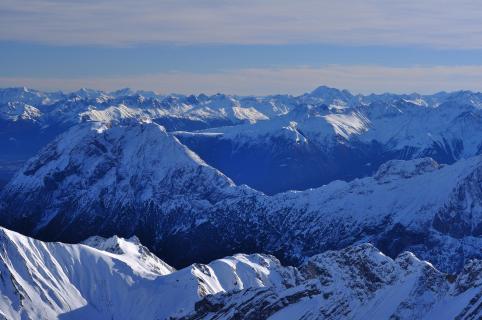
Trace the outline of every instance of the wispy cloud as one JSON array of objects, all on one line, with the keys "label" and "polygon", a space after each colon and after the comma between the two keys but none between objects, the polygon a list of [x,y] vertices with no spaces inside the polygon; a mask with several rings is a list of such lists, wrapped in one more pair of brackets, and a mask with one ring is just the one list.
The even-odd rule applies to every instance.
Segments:
[{"label": "wispy cloud", "polygon": [[99,88],[105,90],[112,90],[124,87],[152,90],[162,93],[212,93],[221,92],[245,95],[258,95],[278,93],[299,94],[310,90],[321,84],[342,88],[346,88],[356,93],[387,92],[405,93],[409,92],[430,93],[443,90],[450,91],[454,90],[467,89],[478,91],[482,90],[482,66],[450,66],[428,67],[392,67],[361,65],[348,66],[332,65],[320,68],[299,67],[295,68],[267,68],[247,69],[225,72],[202,73],[174,72],[137,76],[117,77],[73,78],[28,78],[0,77],[0,87],[13,86],[25,86],[47,90],[73,90],[83,87]]},{"label": "wispy cloud", "polygon": [[188,1],[184,0],[85,0],[81,1],[49,0],[2,0],[0,4],[0,40],[33,41],[58,44],[128,45],[138,43],[166,42],[181,43],[232,43],[247,44],[300,43],[369,44],[382,45],[415,45],[457,48],[482,48],[482,7],[479,1],[469,0],[408,0],[402,1],[368,0],[363,1],[355,0],[334,1],[324,0],[235,0],[231,1],[215,0]]}]

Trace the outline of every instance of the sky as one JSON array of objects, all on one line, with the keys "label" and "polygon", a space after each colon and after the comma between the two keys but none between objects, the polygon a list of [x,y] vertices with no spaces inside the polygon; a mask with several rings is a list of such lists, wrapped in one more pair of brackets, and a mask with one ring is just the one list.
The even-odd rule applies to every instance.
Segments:
[{"label": "sky", "polygon": [[82,87],[110,90],[128,87],[166,93],[225,93],[258,95],[280,93],[301,94],[321,85],[347,89],[355,93],[408,92],[428,93],[466,89],[482,92],[482,6],[478,0],[407,0],[403,1],[381,0],[296,0],[87,0],[1,0],[0,5],[0,87],[25,86],[42,90],[75,90]]}]

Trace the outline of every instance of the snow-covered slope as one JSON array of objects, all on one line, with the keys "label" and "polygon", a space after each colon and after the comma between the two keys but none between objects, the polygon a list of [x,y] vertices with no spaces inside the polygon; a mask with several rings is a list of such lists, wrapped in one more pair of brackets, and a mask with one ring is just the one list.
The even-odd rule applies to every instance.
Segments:
[{"label": "snow-covered slope", "polygon": [[482,264],[480,260],[472,260],[459,275],[445,275],[407,251],[394,260],[385,256],[368,243],[314,256],[298,269],[282,266],[274,256],[255,254],[239,254],[214,261],[208,264],[194,264],[177,272],[153,255],[135,239],[109,238],[91,238],[81,244],[44,243],[0,227],[0,315],[7,319],[265,319],[387,319],[391,317],[401,319],[475,319],[481,315],[480,305],[482,294]]},{"label": "snow-covered slope", "polygon": [[482,238],[482,190],[480,186],[482,179],[482,160],[480,156],[466,160],[461,160],[450,166],[443,166],[428,158],[406,161],[394,160],[383,164],[374,176],[362,179],[357,179],[349,183],[336,181],[320,188],[301,192],[289,192],[270,197],[264,205],[270,209],[270,223],[278,226],[277,250],[294,254],[310,255],[327,249],[342,248],[352,243],[361,241],[374,243],[384,252],[394,257],[404,250],[412,251],[422,258],[430,261],[440,269],[453,271],[461,268],[466,257],[481,256]]},{"label": "snow-covered slope", "polygon": [[87,122],[71,129],[45,148],[38,156],[31,159],[2,191],[2,224],[9,226],[16,226],[26,233],[42,235],[48,238],[79,241],[87,234],[112,234],[131,235],[142,226],[143,233],[148,231],[144,228],[153,228],[152,233],[157,233],[155,226],[159,223],[174,224],[176,229],[182,225],[183,217],[171,222],[179,208],[192,208],[193,212],[200,211],[228,191],[233,184],[229,179],[216,170],[208,166],[196,155],[180,143],[160,126],[153,123],[142,123],[128,119],[114,126],[97,122]]},{"label": "snow-covered slope", "polygon": [[104,239],[98,237],[89,239],[82,244],[71,245],[59,243],[47,243],[32,239],[0,227],[0,317],[11,319],[173,319],[193,311],[195,303],[207,295],[268,286],[275,289],[294,285],[299,277],[294,268],[282,267],[274,257],[256,254],[250,255],[241,254],[214,261],[207,265],[195,264],[178,271],[169,266],[152,254],[135,239],[124,239],[116,237]]},{"label": "snow-covered slope", "polygon": [[14,103],[16,102],[10,102],[6,104],[1,106],[0,107],[0,118],[4,120],[16,121],[21,120],[25,120],[23,121],[30,120],[34,121],[41,117],[41,112],[36,108],[27,104],[20,102]]},{"label": "snow-covered slope", "polygon": [[116,234],[127,237],[135,234],[154,252],[175,266],[184,266],[195,261],[204,262],[238,252],[274,252],[285,261],[300,263],[308,256],[331,249],[339,249],[357,242],[372,242],[393,258],[405,250],[410,250],[445,271],[458,271],[469,257],[481,257],[482,237],[482,188],[482,164],[480,156],[458,161],[452,165],[441,165],[429,158],[406,161],[394,160],[383,164],[374,176],[348,182],[336,181],[322,187],[302,192],[289,192],[269,196],[245,186],[235,186],[229,178],[208,165],[157,124],[127,120],[115,125],[88,122],[71,129],[26,164],[3,190],[0,197],[0,223],[10,228],[48,240],[77,241],[92,235],[110,236]]},{"label": "snow-covered slope", "polygon": [[482,300],[481,281],[482,264],[480,260],[472,260],[458,276],[450,276],[440,272],[427,262],[419,260],[411,252],[404,252],[394,260],[384,255],[371,245],[365,244],[338,251],[332,251],[311,257],[300,269],[303,280],[299,285],[281,291],[268,287],[257,288],[246,292],[242,291],[229,295],[208,296],[196,305],[196,311],[184,319],[359,319],[479,319],[482,314],[481,305]]}]

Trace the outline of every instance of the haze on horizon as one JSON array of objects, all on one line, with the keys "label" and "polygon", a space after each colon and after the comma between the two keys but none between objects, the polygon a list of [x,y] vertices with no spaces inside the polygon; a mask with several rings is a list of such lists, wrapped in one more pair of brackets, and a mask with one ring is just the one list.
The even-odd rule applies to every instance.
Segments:
[{"label": "haze on horizon", "polygon": [[92,1],[28,0],[5,0],[0,3],[0,87],[25,86],[43,90],[74,90],[83,87],[111,90],[128,87],[166,93],[210,93],[223,92],[243,95],[283,93],[299,94],[310,90],[321,84],[350,90],[355,93],[410,92],[428,93],[465,89],[481,91],[482,75],[482,8],[477,1],[430,0],[395,2],[372,0],[362,2],[351,0],[337,2],[306,0],[293,2],[284,0],[242,1],[203,0],[199,1],[110,0]]}]

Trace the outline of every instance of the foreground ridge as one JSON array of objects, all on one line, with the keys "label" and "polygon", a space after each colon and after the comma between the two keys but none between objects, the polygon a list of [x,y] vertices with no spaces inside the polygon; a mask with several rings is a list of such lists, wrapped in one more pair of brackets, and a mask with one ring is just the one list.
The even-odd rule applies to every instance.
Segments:
[{"label": "foreground ridge", "polygon": [[135,239],[93,237],[81,244],[45,243],[0,227],[0,315],[7,319],[33,318],[38,319],[215,319],[386,319],[478,319],[482,311],[482,260],[471,260],[457,276],[448,275],[437,270],[430,263],[417,259],[411,252],[405,252],[394,260],[386,256],[369,244],[355,245],[339,251],[330,251],[311,257],[299,268],[282,266],[275,257],[261,254],[239,254],[214,261],[208,264],[195,264],[177,271],[153,255]]}]

